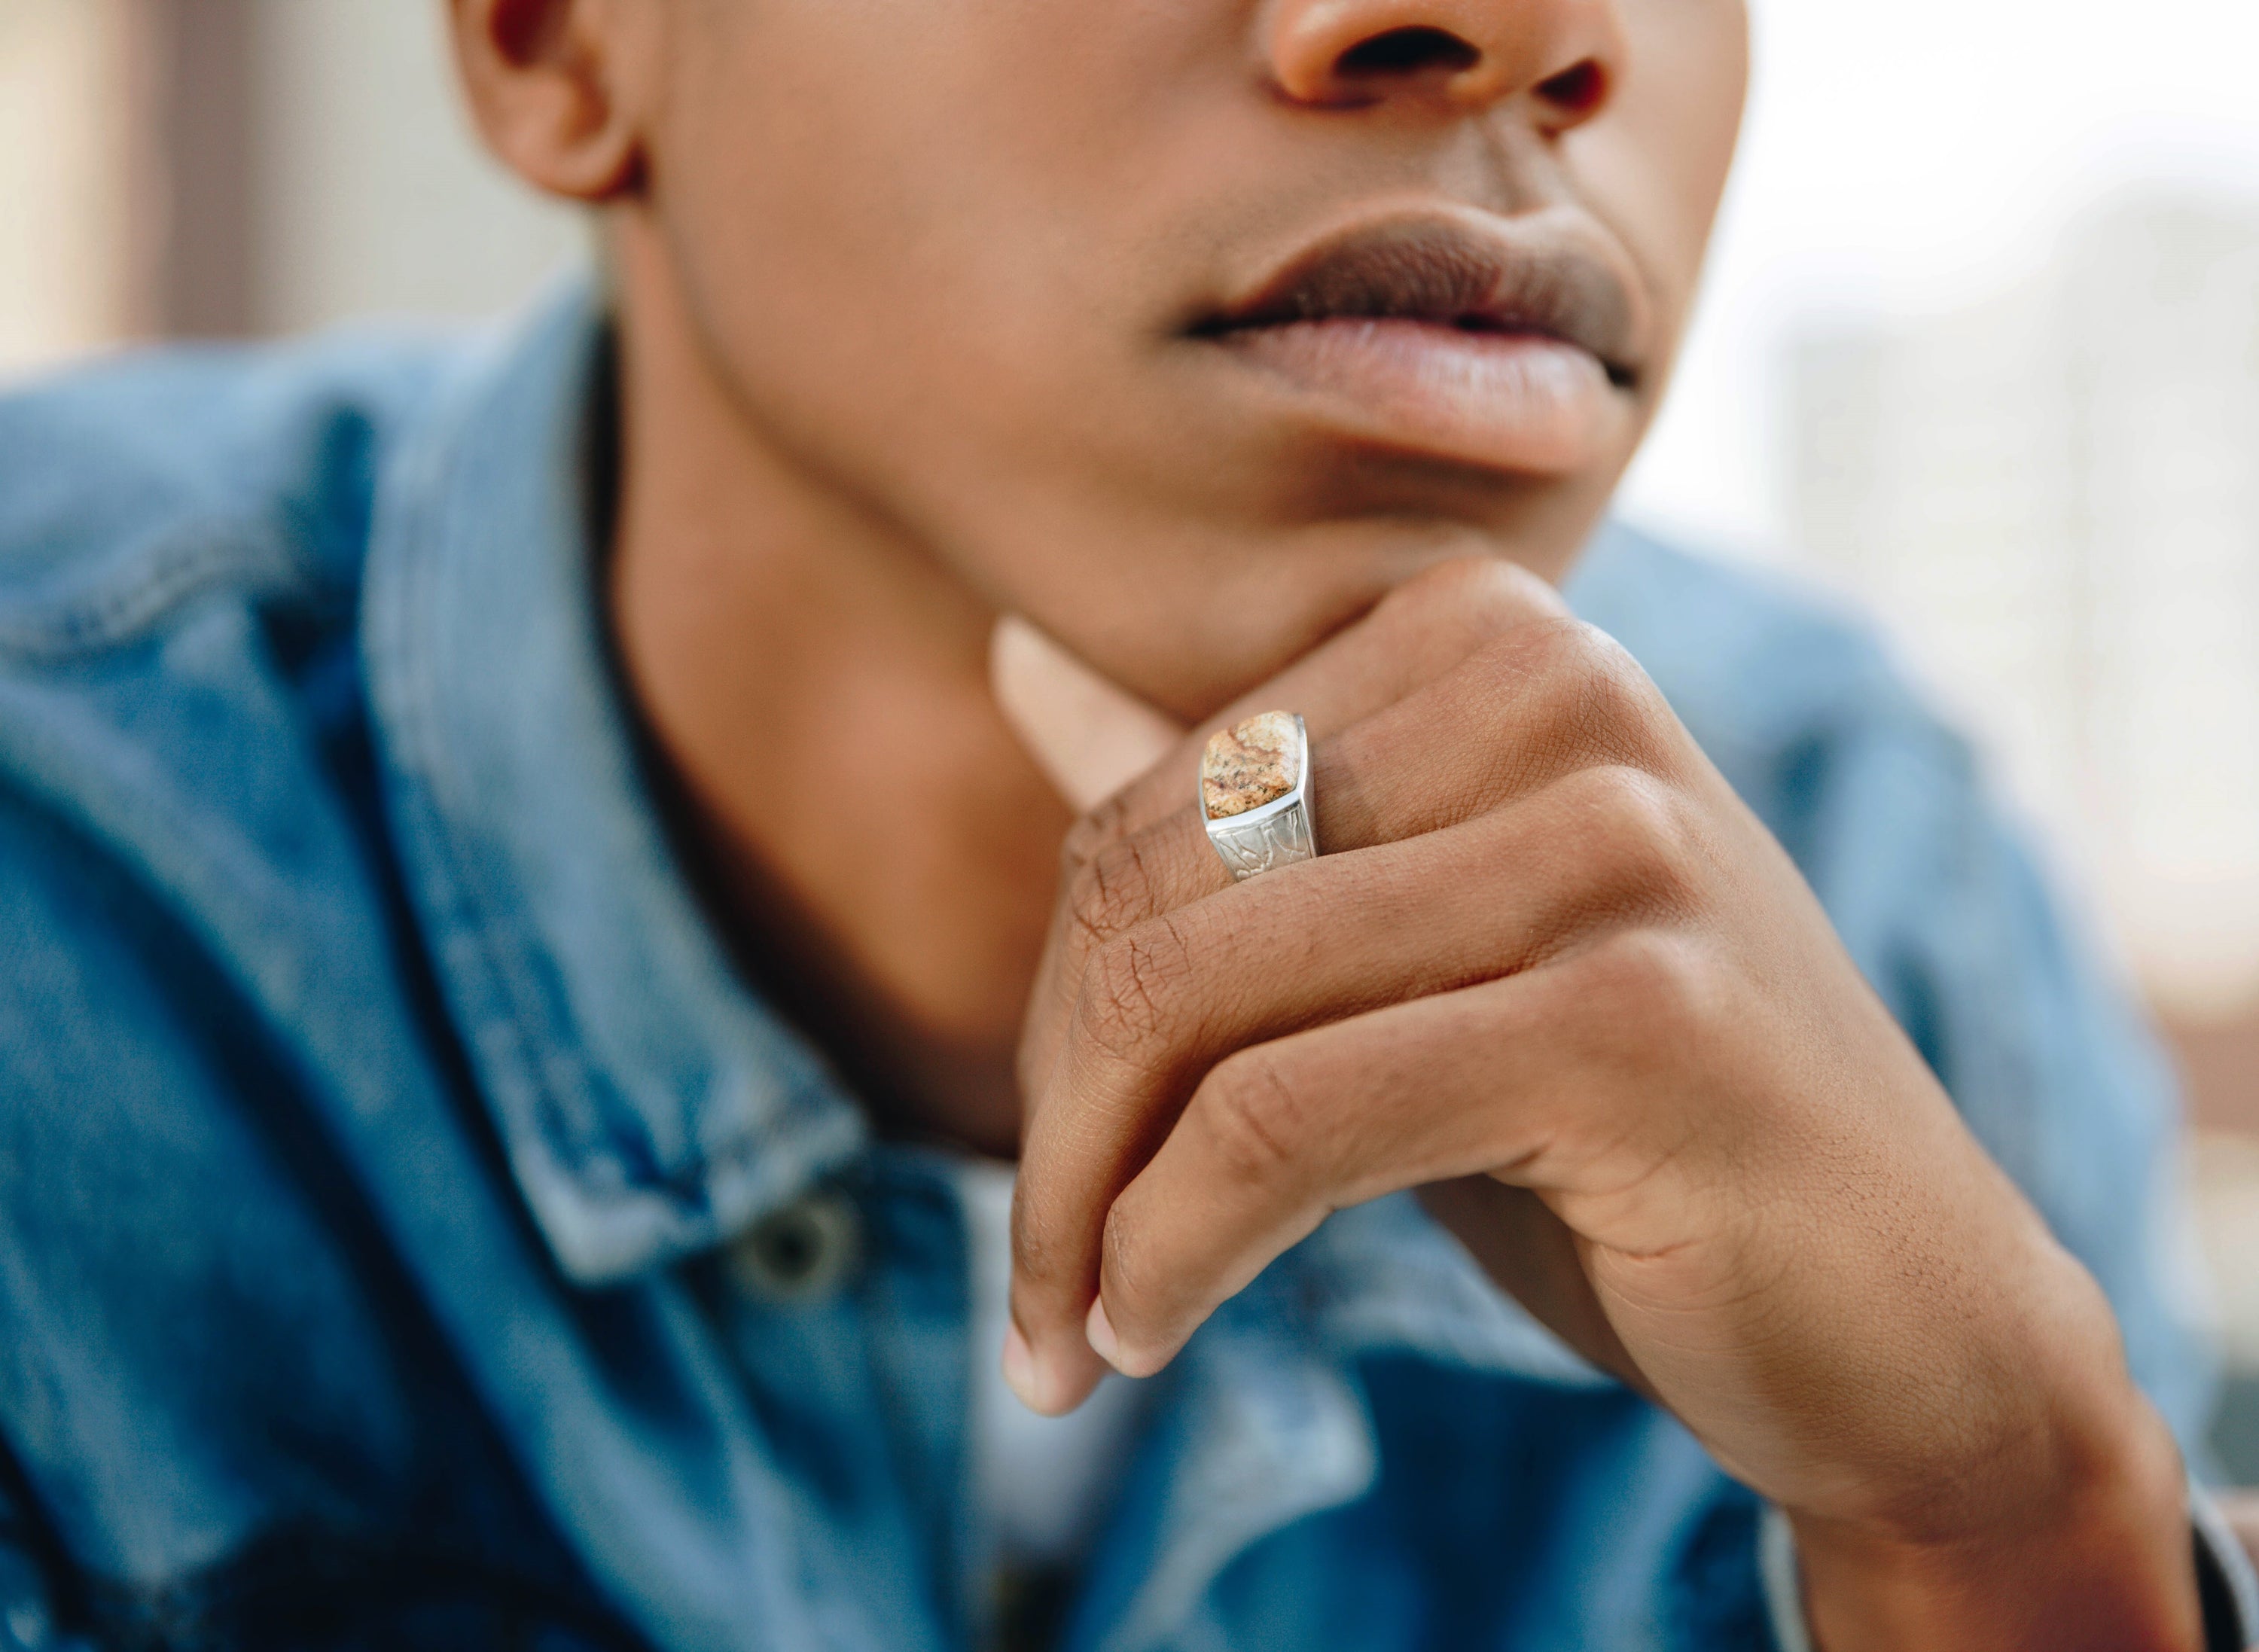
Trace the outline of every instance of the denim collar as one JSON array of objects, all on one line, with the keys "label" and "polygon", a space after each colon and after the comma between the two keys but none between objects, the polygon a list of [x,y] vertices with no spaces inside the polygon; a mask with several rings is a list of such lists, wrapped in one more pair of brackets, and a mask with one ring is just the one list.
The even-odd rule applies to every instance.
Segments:
[{"label": "denim collar", "polygon": [[[866,1148],[862,1114],[824,1065],[736,975],[683,879],[644,785],[604,638],[585,485],[606,345],[601,308],[589,283],[574,279],[472,358],[439,413],[383,479],[366,581],[363,643],[392,818],[433,959],[524,1197],[564,1271],[583,1284],[612,1282],[720,1241]],[[1211,1342],[1334,1368],[1365,1351],[1393,1349],[1551,1383],[1603,1381],[1483,1279],[1457,1245],[1403,1196],[1339,1215],[1220,1314]],[[1354,1493],[1366,1454],[1347,1437],[1315,1454],[1307,1432],[1294,1431],[1290,1479],[1322,1461],[1335,1465],[1301,1492],[1321,1503]]]},{"label": "denim collar", "polygon": [[361,640],[388,810],[434,965],[525,1200],[563,1271],[581,1284],[609,1284],[725,1238],[860,1149],[862,1117],[820,1059],[740,983],[678,868],[646,787],[611,666],[598,602],[600,548],[592,542],[587,488],[607,333],[593,285],[577,277],[544,300],[520,324],[472,353],[438,410],[381,479],[365,580]]}]

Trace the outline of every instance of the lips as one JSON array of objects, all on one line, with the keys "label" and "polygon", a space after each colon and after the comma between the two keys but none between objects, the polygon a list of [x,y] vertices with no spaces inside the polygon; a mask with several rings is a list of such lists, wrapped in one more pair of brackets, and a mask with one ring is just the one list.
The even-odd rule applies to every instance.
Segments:
[{"label": "lips", "polygon": [[1472,214],[1395,218],[1350,227],[1293,256],[1246,295],[1201,320],[1192,331],[1265,374],[1267,388],[1305,419],[1355,440],[1511,472],[1556,475],[1582,469],[1616,448],[1640,380],[1641,316],[1630,286],[1607,258],[1559,226]]}]

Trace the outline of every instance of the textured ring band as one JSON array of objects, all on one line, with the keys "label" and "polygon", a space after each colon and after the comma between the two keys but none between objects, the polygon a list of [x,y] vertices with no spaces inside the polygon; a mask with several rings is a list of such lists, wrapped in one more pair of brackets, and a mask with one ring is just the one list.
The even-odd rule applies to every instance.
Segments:
[{"label": "textured ring band", "polygon": [[1307,733],[1303,719],[1297,714],[1268,711],[1212,736],[1202,755],[1199,790],[1201,810],[1211,844],[1236,881],[1317,856]]}]

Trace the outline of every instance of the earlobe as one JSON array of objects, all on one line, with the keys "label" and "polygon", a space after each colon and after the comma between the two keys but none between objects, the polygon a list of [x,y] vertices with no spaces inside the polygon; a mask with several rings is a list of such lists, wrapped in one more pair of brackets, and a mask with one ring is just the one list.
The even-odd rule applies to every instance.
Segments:
[{"label": "earlobe", "polygon": [[474,120],[492,153],[526,182],[548,193],[593,204],[613,201],[639,188],[645,170],[643,121],[651,67],[658,61],[651,18],[654,8],[610,4],[609,0],[450,0],[450,25],[457,67]]}]

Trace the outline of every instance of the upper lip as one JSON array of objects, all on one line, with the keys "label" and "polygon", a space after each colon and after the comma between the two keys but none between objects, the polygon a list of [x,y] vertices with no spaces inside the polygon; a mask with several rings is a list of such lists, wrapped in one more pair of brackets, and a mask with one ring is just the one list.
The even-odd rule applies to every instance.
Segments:
[{"label": "upper lip", "polygon": [[1607,258],[1557,222],[1503,219],[1488,214],[1422,213],[1365,223],[1328,235],[1291,256],[1250,292],[1201,320],[1193,331],[1209,338],[1256,328],[1339,317],[1413,319],[1472,331],[1537,333],[1583,348],[1597,358],[1619,388],[1637,383],[1642,324],[1632,286]]}]

